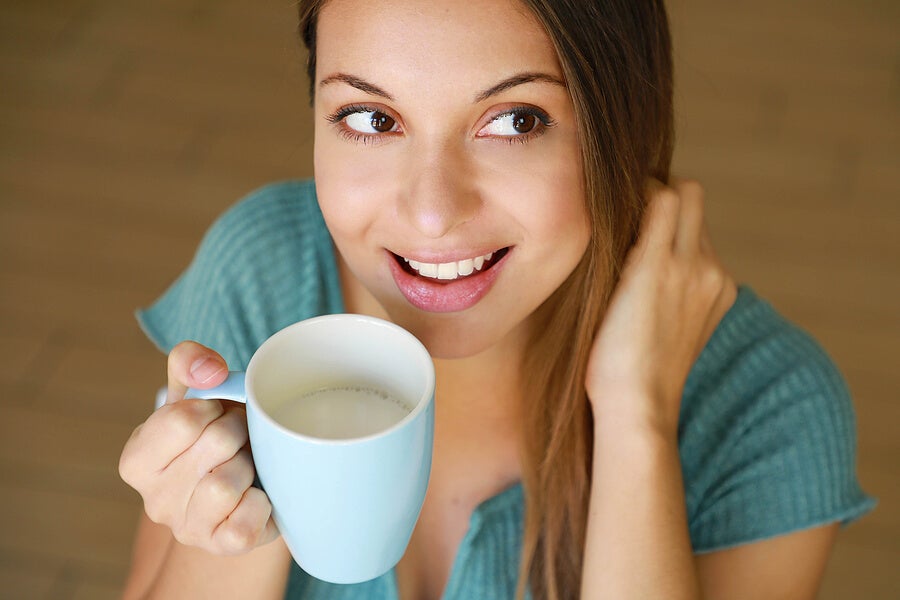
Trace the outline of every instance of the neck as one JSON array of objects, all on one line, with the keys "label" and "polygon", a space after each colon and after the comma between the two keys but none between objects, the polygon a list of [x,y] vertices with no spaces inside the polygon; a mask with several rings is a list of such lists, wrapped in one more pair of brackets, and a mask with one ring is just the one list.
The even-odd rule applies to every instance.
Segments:
[{"label": "neck", "polygon": [[437,378],[436,397],[443,400],[446,415],[455,417],[468,422],[468,427],[495,426],[503,422],[516,421],[520,415],[521,393],[521,359],[525,346],[522,332],[516,329],[497,344],[474,356],[456,359],[434,359]]}]

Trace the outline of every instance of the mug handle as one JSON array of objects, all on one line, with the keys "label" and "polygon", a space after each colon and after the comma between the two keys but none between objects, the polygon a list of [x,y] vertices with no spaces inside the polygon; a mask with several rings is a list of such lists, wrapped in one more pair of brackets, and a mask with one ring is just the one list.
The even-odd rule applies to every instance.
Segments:
[{"label": "mug handle", "polygon": [[220,399],[236,401],[246,404],[247,400],[245,385],[245,372],[241,371],[230,371],[228,376],[224,382],[218,386],[209,389],[199,390],[190,387],[185,394],[184,399]]},{"label": "mug handle", "polygon": [[[245,372],[241,371],[230,371],[228,376],[224,382],[218,386],[205,390],[198,390],[190,387],[185,394],[185,399],[223,399],[246,403],[245,378]],[[166,404],[167,396],[167,388],[163,387],[158,390],[155,397],[154,409],[157,410]]]}]

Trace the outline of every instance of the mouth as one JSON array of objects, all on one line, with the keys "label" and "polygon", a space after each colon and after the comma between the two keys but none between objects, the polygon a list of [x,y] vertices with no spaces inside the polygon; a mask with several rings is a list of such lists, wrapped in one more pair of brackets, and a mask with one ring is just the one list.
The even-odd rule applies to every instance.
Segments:
[{"label": "mouth", "polygon": [[443,313],[462,311],[475,306],[492,288],[507,261],[511,247],[507,247],[484,254],[456,261],[440,263],[430,263],[391,253],[390,269],[396,285],[408,302],[417,308],[428,312]]},{"label": "mouth", "polygon": [[442,281],[453,281],[467,278],[487,271],[501,260],[510,249],[506,247],[486,254],[457,261],[442,263],[431,263],[419,261],[394,254],[395,259],[404,271],[411,275],[437,282]]}]

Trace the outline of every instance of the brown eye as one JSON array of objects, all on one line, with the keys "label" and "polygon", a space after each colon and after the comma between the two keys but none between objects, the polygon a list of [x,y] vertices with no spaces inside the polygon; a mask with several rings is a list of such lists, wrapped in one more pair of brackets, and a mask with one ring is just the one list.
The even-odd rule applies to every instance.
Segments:
[{"label": "brown eye", "polygon": [[371,119],[371,127],[376,131],[382,133],[390,132],[395,125],[395,120],[383,113],[373,111]]},{"label": "brown eye", "polygon": [[489,137],[510,142],[514,141],[524,143],[539,135],[543,134],[547,129],[553,127],[556,123],[544,112],[532,107],[515,107],[496,116],[478,131],[477,137]]},{"label": "brown eye", "polygon": [[526,113],[515,113],[512,115],[513,119],[513,128],[518,133],[527,133],[531,131],[535,128],[538,119],[534,115]]}]

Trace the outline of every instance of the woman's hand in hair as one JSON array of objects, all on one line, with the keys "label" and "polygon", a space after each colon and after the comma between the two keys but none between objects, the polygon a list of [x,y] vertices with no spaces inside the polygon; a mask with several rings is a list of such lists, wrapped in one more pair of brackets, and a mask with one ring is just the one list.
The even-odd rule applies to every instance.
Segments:
[{"label": "woman's hand in hair", "polygon": [[596,337],[587,369],[586,388],[596,417],[621,426],[646,426],[667,436],[675,436],[682,392],[688,373],[719,322],[737,297],[737,287],[713,251],[704,218],[703,188],[695,181],[675,180],[668,187],[653,179],[646,187],[646,208],[638,240],[627,256],[622,273]]}]

